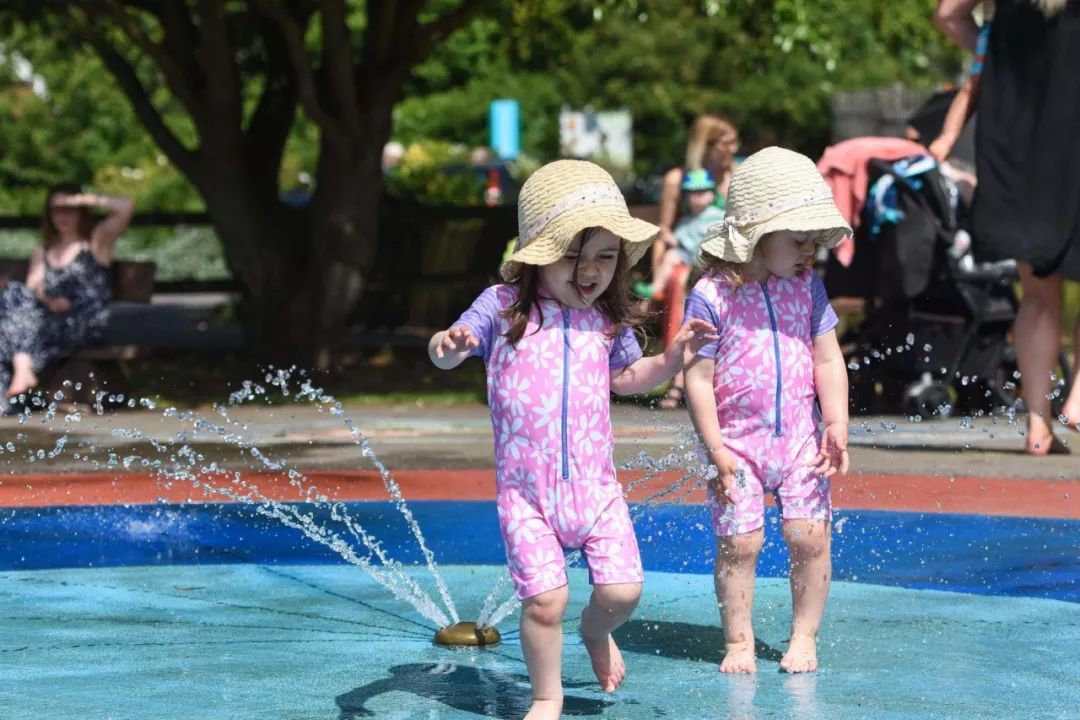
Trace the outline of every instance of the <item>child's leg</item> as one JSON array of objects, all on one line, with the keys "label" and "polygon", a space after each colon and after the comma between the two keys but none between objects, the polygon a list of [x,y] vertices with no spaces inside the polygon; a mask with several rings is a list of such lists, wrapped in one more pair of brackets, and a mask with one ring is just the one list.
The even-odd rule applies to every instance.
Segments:
[{"label": "child's leg", "polygon": [[628,619],[639,601],[643,583],[619,583],[594,586],[590,601],[581,614],[581,635],[592,662],[593,668],[604,692],[612,692],[619,687],[627,674],[620,651],[610,634]]},{"label": "child's leg", "polygon": [[726,654],[720,666],[721,673],[751,673],[756,671],[752,622],[752,611],[757,559],[762,546],[764,531],[762,527],[746,533],[718,537],[714,578],[715,590],[721,613],[726,643]]},{"label": "child's leg", "polygon": [[532,688],[532,704],[525,720],[558,719],[561,713],[563,698],[561,679],[561,661],[563,642],[562,623],[568,599],[568,587],[564,586],[523,600],[520,623],[522,649]]},{"label": "child's leg", "polygon": [[792,519],[783,521],[783,533],[791,559],[790,581],[793,607],[793,615],[789,649],[780,662],[781,667],[788,672],[811,672],[817,669],[816,639],[824,611],[831,580],[831,524],[825,520],[812,520]]}]

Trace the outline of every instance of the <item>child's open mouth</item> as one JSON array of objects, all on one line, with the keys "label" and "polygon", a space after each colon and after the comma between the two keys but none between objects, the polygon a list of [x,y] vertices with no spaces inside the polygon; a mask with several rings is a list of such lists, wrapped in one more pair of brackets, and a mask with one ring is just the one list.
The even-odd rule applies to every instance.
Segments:
[{"label": "child's open mouth", "polygon": [[599,286],[599,283],[595,282],[589,283],[578,283],[577,286],[580,292],[584,296],[588,296],[595,293]]}]

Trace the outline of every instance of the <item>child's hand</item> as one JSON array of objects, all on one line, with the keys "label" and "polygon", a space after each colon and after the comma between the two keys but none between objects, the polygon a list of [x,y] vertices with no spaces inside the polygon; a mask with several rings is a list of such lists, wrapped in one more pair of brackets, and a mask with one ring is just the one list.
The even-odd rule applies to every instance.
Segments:
[{"label": "child's hand", "polygon": [[450,354],[463,354],[479,346],[480,342],[472,334],[468,327],[463,325],[449,328],[440,343],[436,344],[435,351],[436,356],[441,359]]},{"label": "child's hand", "polygon": [[849,456],[847,448],[848,436],[848,422],[833,422],[826,427],[822,437],[819,453],[811,463],[817,473],[829,477],[837,473],[843,475],[847,473],[849,468]]},{"label": "child's hand", "polygon": [[718,340],[719,336],[714,327],[704,320],[699,318],[693,318],[682,326],[673,338],[672,342],[667,351],[673,354],[672,359],[678,361],[681,367],[691,362],[700,350],[707,345]]},{"label": "child's hand", "polygon": [[740,472],[738,464],[733,454],[723,447],[708,450],[709,461],[717,468],[718,473],[716,477],[709,480],[709,487],[714,494],[718,502],[722,505],[734,502],[730,492]]}]

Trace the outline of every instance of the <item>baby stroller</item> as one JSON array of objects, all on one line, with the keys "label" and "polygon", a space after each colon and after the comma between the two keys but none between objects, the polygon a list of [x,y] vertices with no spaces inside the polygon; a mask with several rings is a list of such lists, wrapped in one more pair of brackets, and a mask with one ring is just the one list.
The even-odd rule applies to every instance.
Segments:
[{"label": "baby stroller", "polygon": [[865,299],[864,319],[839,339],[848,361],[852,406],[856,412],[898,412],[925,417],[948,416],[956,406],[970,412],[1015,404],[1017,380],[1015,357],[1007,338],[1019,304],[1012,286],[1017,278],[1014,262],[978,265],[970,255],[970,238],[964,229],[966,211],[954,185],[944,177],[930,156],[915,156],[896,161],[869,160],[869,191],[855,239],[857,249],[851,268],[843,268],[831,256],[825,280],[831,294],[856,294]]}]

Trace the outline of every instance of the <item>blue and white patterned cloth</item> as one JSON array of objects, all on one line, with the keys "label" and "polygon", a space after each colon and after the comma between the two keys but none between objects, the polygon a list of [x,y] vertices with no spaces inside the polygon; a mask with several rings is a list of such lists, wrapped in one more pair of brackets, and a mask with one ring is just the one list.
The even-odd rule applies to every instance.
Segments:
[{"label": "blue and white patterned cloth", "polygon": [[39,370],[73,353],[76,349],[100,342],[108,323],[108,305],[110,290],[110,269],[96,260],[89,249],[83,249],[69,264],[59,269],[46,265],[44,284],[45,294],[50,297],[64,297],[71,302],[70,311],[55,313],[37,298],[23,282],[10,282],[0,290],[0,389],[6,390],[10,383],[11,361],[15,354],[25,352],[31,356],[35,370]]}]

